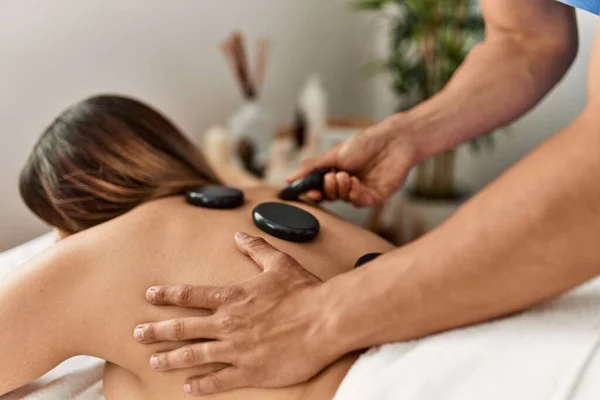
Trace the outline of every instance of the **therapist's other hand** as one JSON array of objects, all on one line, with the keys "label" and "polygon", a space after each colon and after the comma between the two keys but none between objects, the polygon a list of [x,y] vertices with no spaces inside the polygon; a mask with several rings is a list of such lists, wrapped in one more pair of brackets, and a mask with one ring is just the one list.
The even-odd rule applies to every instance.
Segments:
[{"label": "therapist's other hand", "polygon": [[325,176],[324,193],[314,190],[306,193],[306,197],[314,201],[327,200],[341,200],[349,202],[358,207],[372,206],[382,202],[401,188],[409,171],[416,163],[417,155],[408,133],[408,128],[403,121],[403,114],[398,114],[374,126],[336,146],[325,153],[303,162],[299,169],[288,177],[289,182],[296,180],[319,168],[331,168],[340,172],[330,172]]},{"label": "therapist's other hand", "polygon": [[223,287],[157,286],[150,288],[147,293],[147,300],[156,305],[172,305],[215,310],[213,315],[202,317],[196,317],[139,325],[134,332],[135,339],[145,344],[163,341],[175,341],[199,339],[215,339],[207,342],[191,344],[172,351],[153,355],[150,361],[151,366],[158,371],[163,371],[219,363],[230,364],[225,368],[202,377],[191,378],[183,387],[186,392],[198,395],[214,393],[244,387],[278,387],[292,385],[309,379],[342,354],[328,354],[316,346],[323,341],[321,318],[314,317],[322,311],[322,304],[315,293],[322,281],[300,266],[298,262],[290,256],[277,250],[261,238],[239,233],[234,237],[239,250],[249,256],[264,272],[238,286]]}]

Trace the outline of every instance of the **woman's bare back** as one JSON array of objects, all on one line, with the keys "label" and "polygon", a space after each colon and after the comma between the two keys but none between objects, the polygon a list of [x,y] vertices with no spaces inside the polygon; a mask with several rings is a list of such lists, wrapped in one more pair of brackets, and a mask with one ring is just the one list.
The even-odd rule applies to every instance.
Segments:
[{"label": "woman's bare back", "polygon": [[[279,249],[293,256],[307,269],[324,280],[351,269],[358,257],[369,252],[387,252],[393,247],[377,236],[317,209],[297,203],[317,217],[321,224],[321,232],[313,242],[301,244],[282,241],[259,231],[252,222],[251,211],[259,202],[275,200],[273,189],[254,188],[245,191],[246,203],[240,209],[226,211],[195,208],[186,204],[183,197],[174,197],[147,203],[116,219],[68,238],[60,245],[69,262],[63,274],[72,281],[67,302],[77,302],[64,309],[77,314],[71,319],[78,322],[67,335],[74,335],[78,353],[93,355],[108,360],[105,372],[105,392],[108,399],[171,399],[186,398],[182,388],[186,378],[199,374],[195,369],[162,373],[153,371],[148,364],[153,353],[180,347],[182,343],[138,344],[133,338],[133,329],[140,323],[207,314],[201,311],[171,307],[155,307],[145,301],[145,292],[148,287],[159,284],[224,285],[240,283],[261,272],[256,265],[237,250],[233,238],[235,232],[242,231],[261,236]],[[212,397],[220,399],[271,399],[331,398],[353,360],[347,356],[308,383],[285,389],[245,389]]]}]

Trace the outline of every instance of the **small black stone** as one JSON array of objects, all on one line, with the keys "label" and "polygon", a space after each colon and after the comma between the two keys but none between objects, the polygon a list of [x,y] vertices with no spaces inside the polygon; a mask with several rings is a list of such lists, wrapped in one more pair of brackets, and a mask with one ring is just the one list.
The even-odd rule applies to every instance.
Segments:
[{"label": "small black stone", "polygon": [[356,262],[354,267],[357,268],[375,259],[384,253],[369,253],[360,257]]},{"label": "small black stone", "polygon": [[274,202],[269,202],[260,204],[254,208],[252,215],[255,225],[265,232],[271,235],[284,240],[295,242],[307,242],[313,240],[318,234],[320,229],[320,225],[317,219],[311,214],[297,207],[286,204]]},{"label": "small black stone", "polygon": [[240,190],[235,188],[219,185],[207,185],[188,190],[186,193],[186,199],[188,203],[197,207],[219,209],[231,209],[240,207],[244,202],[244,193]]},{"label": "small black stone", "polygon": [[309,191],[310,190],[318,190],[323,192],[324,178],[327,173],[331,171],[329,168],[322,168],[315,171],[306,176],[295,181],[283,189],[279,194],[280,199],[288,201],[292,201],[297,200],[300,195]]}]

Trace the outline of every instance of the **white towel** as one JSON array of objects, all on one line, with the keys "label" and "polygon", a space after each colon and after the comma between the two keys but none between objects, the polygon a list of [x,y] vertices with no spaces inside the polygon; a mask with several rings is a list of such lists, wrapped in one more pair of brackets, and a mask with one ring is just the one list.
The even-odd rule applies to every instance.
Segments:
[{"label": "white towel", "polygon": [[104,400],[103,385],[103,377],[104,361],[92,357],[82,356],[70,358],[52,371],[35,381],[5,395],[0,397],[3,400],[15,400],[19,399],[26,400],[66,399],[79,400]]},{"label": "white towel", "polygon": [[18,246],[4,252],[0,253],[0,280],[9,273],[30,258],[51,246],[55,241],[55,235],[51,232]]},{"label": "white towel", "polygon": [[[100,400],[104,398],[102,381],[104,361],[93,357],[83,356],[77,356],[66,361],[37,380],[5,395],[0,397],[3,400],[13,400],[22,399],[26,400],[59,399],[90,400]],[[21,264],[36,254],[51,246],[54,242],[54,235],[50,233],[0,254],[0,280]]]},{"label": "white towel", "polygon": [[600,278],[589,283],[553,301],[517,315],[471,327],[450,331],[419,340],[385,345],[371,349],[361,356],[348,373],[337,392],[335,400],[533,400],[600,399]]}]

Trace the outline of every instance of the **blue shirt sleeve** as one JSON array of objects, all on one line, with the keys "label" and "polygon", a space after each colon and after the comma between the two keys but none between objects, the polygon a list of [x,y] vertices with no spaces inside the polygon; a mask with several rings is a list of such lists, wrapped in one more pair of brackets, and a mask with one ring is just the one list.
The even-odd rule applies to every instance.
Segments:
[{"label": "blue shirt sleeve", "polygon": [[591,12],[597,15],[600,15],[600,0],[557,0],[565,4]]}]

